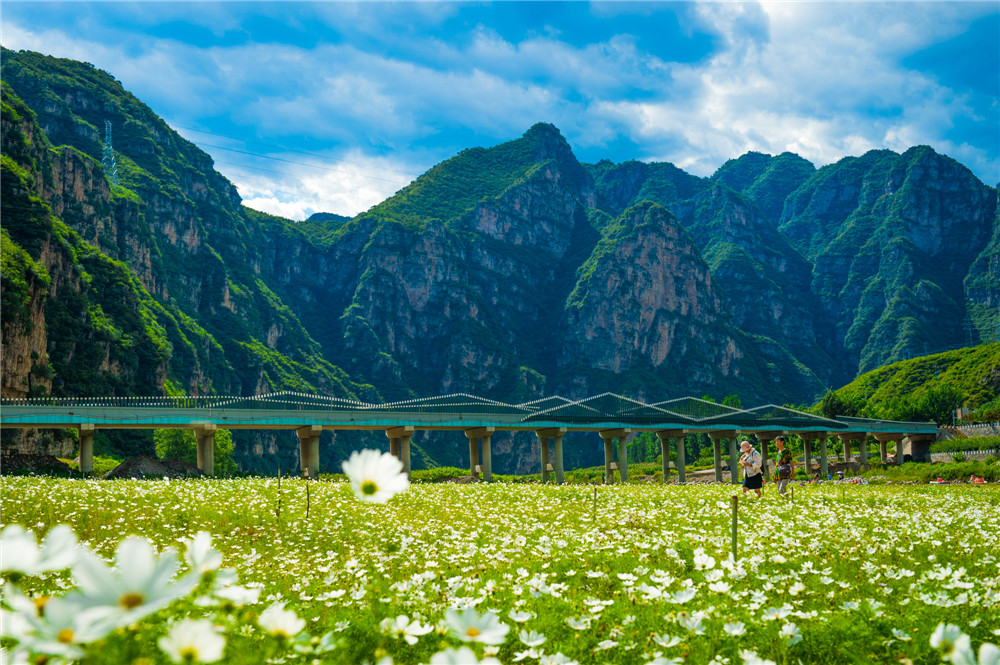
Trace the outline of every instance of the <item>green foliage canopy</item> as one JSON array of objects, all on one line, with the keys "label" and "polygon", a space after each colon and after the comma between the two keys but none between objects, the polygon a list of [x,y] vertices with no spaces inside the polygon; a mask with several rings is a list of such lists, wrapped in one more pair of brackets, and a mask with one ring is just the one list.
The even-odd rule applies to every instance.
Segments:
[{"label": "green foliage canopy", "polygon": [[[188,429],[157,429],[154,433],[154,440],[157,457],[164,460],[172,459],[182,461],[193,465],[197,463],[197,442],[193,431]],[[227,476],[235,474],[238,470],[234,454],[234,446],[230,430],[217,430],[214,437],[214,466],[216,475]]]}]

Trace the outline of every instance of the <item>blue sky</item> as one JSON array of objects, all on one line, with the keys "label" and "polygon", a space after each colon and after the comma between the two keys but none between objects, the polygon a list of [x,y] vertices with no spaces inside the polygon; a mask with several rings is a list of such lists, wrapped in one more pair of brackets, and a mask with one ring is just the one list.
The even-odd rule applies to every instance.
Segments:
[{"label": "blue sky", "polygon": [[517,137],[539,120],[558,126],[581,161],[669,161],[696,175],[708,176],[725,161],[752,149],[773,154],[793,150],[819,166],[878,147],[900,151],[925,143],[965,164],[988,185],[1000,182],[1000,4],[994,2],[886,2],[637,3],[531,2],[469,3],[247,3],[3,2],[3,46],[88,61],[112,74],[179,132],[204,148],[250,206],[299,220],[318,210],[353,215],[384,199],[430,167],[468,147],[494,145]]}]

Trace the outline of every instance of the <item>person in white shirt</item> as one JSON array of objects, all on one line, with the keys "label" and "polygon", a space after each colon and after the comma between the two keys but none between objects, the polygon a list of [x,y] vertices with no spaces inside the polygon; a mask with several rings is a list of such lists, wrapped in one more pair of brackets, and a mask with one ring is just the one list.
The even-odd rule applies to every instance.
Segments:
[{"label": "person in white shirt", "polygon": [[762,493],[763,478],[761,466],[762,460],[760,453],[753,448],[752,444],[748,440],[743,440],[740,445],[742,454],[739,463],[744,472],[743,493],[746,494],[748,490],[754,490],[757,496],[760,497]]}]

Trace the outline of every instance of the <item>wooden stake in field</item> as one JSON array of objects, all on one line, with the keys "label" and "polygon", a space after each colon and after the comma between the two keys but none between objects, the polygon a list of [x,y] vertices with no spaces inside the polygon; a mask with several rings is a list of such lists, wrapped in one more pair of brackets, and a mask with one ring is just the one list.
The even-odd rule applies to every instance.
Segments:
[{"label": "wooden stake in field", "polygon": [[277,494],[276,517],[276,522],[280,525],[281,501],[281,470],[279,466],[278,470],[277,483]]}]

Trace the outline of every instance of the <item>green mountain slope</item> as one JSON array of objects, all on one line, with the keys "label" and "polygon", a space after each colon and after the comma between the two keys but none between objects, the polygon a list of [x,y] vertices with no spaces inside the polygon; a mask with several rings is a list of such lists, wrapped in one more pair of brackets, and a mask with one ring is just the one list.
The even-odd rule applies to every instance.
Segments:
[{"label": "green mountain slope", "polygon": [[786,198],[814,174],[816,170],[814,165],[797,155],[786,152],[774,157],[762,153],[749,152],[739,158],[727,161],[710,178],[739,192],[756,204],[765,217],[775,223],[780,220]]},{"label": "green mountain slope", "polygon": [[974,409],[990,405],[995,407],[1000,395],[1000,342],[963,348],[897,362],[863,374],[850,383],[835,391],[816,407],[835,405],[840,407],[826,415],[846,414],[866,417],[900,419],[929,419],[936,416],[939,422],[950,423],[950,410],[962,406]]},{"label": "green mountain slope", "polygon": [[[269,276],[253,255],[264,238],[257,218],[243,210],[234,187],[213,169],[210,158],[178,135],[109,76],[83,63],[3,50],[5,177],[8,194],[4,201],[5,258],[10,266],[29,265],[24,257],[46,268],[50,281],[17,279],[32,288],[16,297],[5,288],[5,312],[23,310],[25,299],[36,304],[37,327],[47,331],[47,340],[20,341],[33,331],[5,329],[4,348],[30,348],[52,373],[51,384],[33,385],[33,390],[50,390],[54,394],[161,394],[165,392],[239,394],[289,389],[358,397],[368,391],[323,357],[319,346],[268,284]],[[110,187],[100,162],[103,145],[99,129],[105,118],[111,119],[121,187]],[[25,394],[31,370],[30,362],[5,368],[5,394]],[[274,439],[243,440],[244,461],[251,461],[250,450],[279,452]],[[55,236],[70,244],[67,255],[52,254]],[[105,345],[87,357],[79,350],[97,339]],[[139,372],[133,380],[127,368],[135,363]],[[156,354],[141,352],[147,339]],[[53,147],[49,134],[67,145]]]},{"label": "green mountain slope", "polygon": [[821,169],[788,197],[779,228],[814,265],[811,291],[822,309],[820,339],[825,347],[838,352],[844,372],[863,371],[930,349],[948,347],[963,338],[963,324],[970,317],[962,282],[979,271],[971,266],[991,238],[996,217],[996,191],[977,180],[964,166],[922,145],[898,155],[889,151],[872,151],[859,158],[848,158]]}]

